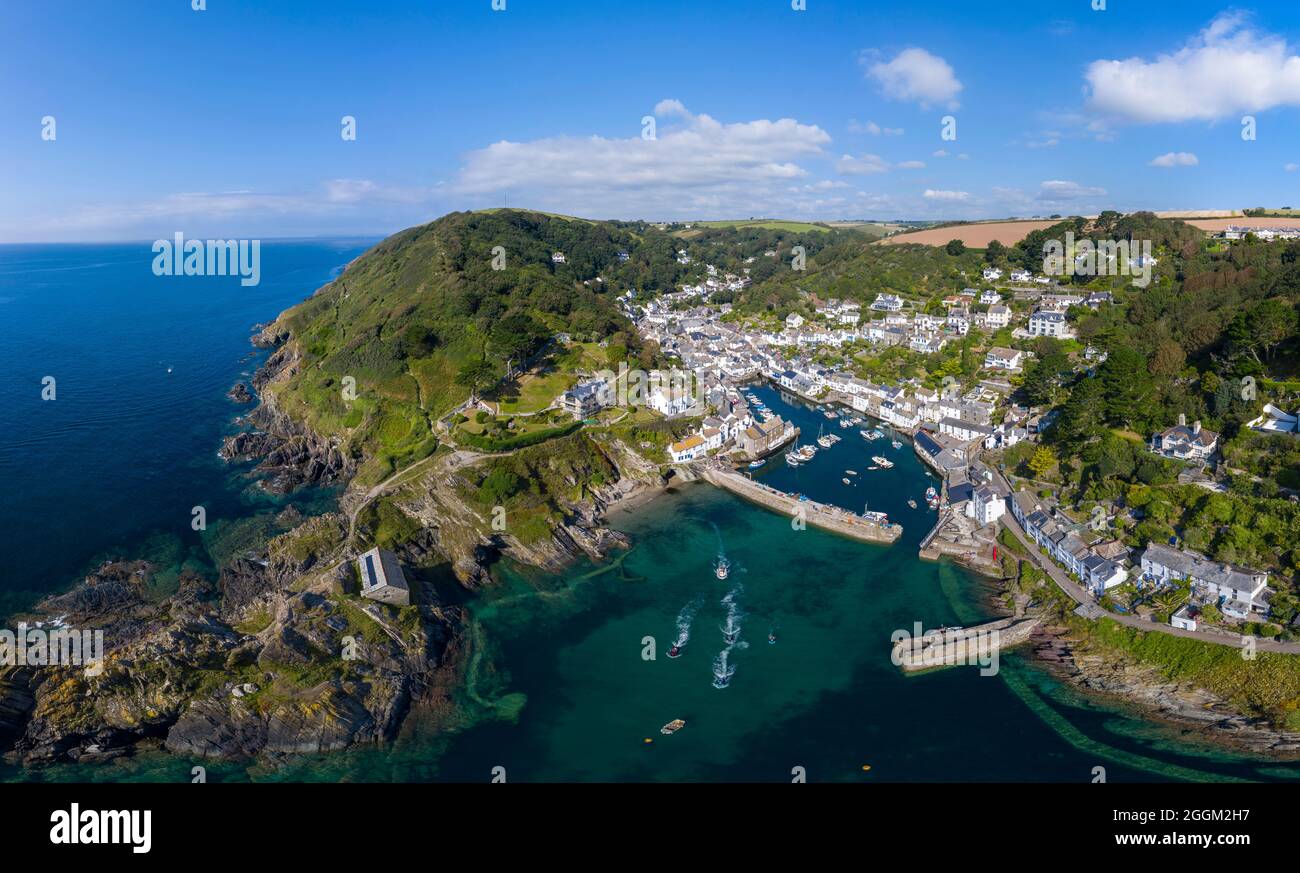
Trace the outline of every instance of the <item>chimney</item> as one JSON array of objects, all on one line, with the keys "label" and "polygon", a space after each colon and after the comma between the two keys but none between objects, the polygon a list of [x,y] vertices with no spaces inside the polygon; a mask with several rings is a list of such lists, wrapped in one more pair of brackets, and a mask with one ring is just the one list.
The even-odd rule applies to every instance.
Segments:
[{"label": "chimney", "polygon": [[1178,426],[1186,426],[1186,419],[1184,413],[1180,413],[1178,417]]},{"label": "chimney", "polygon": [[1198,420],[1193,423],[1192,432],[1195,435],[1199,435],[1201,431],[1201,422]]}]

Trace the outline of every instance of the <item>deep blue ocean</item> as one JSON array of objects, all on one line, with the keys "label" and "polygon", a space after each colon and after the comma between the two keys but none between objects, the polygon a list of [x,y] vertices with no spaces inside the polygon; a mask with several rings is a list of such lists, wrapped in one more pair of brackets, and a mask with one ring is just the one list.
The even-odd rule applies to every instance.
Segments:
[{"label": "deep blue ocean", "polygon": [[[104,557],[152,557],[168,564],[211,565],[212,552],[235,547],[236,522],[278,507],[251,487],[245,470],[232,468],[217,457],[223,434],[233,431],[235,417],[247,411],[224,396],[235,381],[249,378],[264,356],[249,345],[250,328],[313,294],[373,240],[263,241],[260,285],[244,288],[237,277],[154,277],[151,242],[84,245],[1,245],[0,256],[0,480],[5,490],[0,513],[0,614],[23,608],[45,592],[66,587]],[[204,506],[209,526],[202,536],[191,529],[192,508]],[[46,376],[54,378],[55,400],[42,399]],[[308,504],[326,501],[329,495],[307,494],[294,499]]]}]

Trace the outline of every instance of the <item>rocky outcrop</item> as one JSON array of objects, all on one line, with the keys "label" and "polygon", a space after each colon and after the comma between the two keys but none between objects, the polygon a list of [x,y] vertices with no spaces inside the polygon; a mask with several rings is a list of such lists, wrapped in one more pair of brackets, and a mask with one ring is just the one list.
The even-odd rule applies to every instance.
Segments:
[{"label": "rocky outcrop", "polygon": [[1265,719],[1243,715],[1227,701],[1204,689],[1164,679],[1155,668],[1119,658],[1080,651],[1062,628],[1046,628],[1033,637],[1035,657],[1054,674],[1086,690],[1141,707],[1144,713],[1212,743],[1226,744],[1238,749],[1285,759],[1300,759],[1300,733],[1277,729]]},{"label": "rocky outcrop", "polygon": [[239,404],[246,404],[251,403],[256,399],[247,386],[244,382],[237,382],[227,393],[227,397],[232,401]]},{"label": "rocky outcrop", "polygon": [[[174,595],[156,602],[145,596],[153,568],[142,562],[107,563],[69,593],[46,599],[30,618],[35,621],[59,616],[71,628],[105,630],[105,657],[99,668],[69,665],[5,670],[0,675],[0,731],[13,756],[27,763],[112,758],[147,742],[177,753],[223,759],[322,752],[391,739],[441,671],[454,669],[445,656],[463,621],[459,610],[442,607],[416,585],[416,605],[401,610],[337,593],[329,572],[305,579],[295,569],[308,562],[292,540],[275,548],[266,560],[238,559],[225,568],[217,583],[186,573]],[[340,520],[328,517],[304,524],[337,525]],[[320,538],[320,526],[307,532]]]},{"label": "rocky outcrop", "polygon": [[[356,471],[357,459],[338,441],[318,434],[279,409],[273,391],[264,390],[273,382],[288,378],[297,372],[298,359],[292,345],[281,345],[255,375],[252,382],[261,395],[261,402],[243,421],[253,429],[225,437],[219,453],[224,460],[235,462],[257,462],[253,474],[265,490],[277,494],[286,494],[302,487],[331,485],[348,482]],[[287,335],[272,325],[258,335],[259,341],[267,343],[282,342]]]}]

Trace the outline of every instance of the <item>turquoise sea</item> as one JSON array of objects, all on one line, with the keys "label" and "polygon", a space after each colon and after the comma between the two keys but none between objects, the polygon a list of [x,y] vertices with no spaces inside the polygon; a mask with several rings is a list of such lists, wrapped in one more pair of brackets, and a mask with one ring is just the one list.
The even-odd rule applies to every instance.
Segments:
[{"label": "turquoise sea", "polygon": [[[997,676],[981,676],[974,666],[905,676],[889,662],[889,637],[894,629],[973,623],[989,616],[983,582],[948,563],[921,562],[915,551],[933,519],[921,498],[930,479],[908,445],[866,444],[854,429],[833,429],[844,441],[797,470],[774,460],[757,477],[781,488],[845,506],[886,511],[906,529],[892,547],[865,545],[807,528],[702,484],[692,484],[612,519],[634,539],[632,549],[605,563],[577,565],[558,577],[498,565],[499,585],[464,602],[473,617],[469,637],[475,655],[464,694],[475,722],[450,735],[414,718],[397,743],[269,766],[217,765],[147,753],[102,765],[0,771],[3,778],[27,780],[189,780],[191,765],[204,763],[210,780],[413,781],[788,781],[804,773],[809,781],[1092,781],[1101,766],[1110,782],[1191,779],[1296,780],[1300,769],[1208,748],[1121,707],[1082,697],[1014,654],[1003,658]],[[8,562],[0,586],[11,600],[66,585],[98,554],[153,548],[164,557],[206,564],[223,545],[189,534],[189,510],[204,494],[233,531],[276,508],[248,494],[248,481],[216,460],[215,447],[238,411],[223,396],[230,383],[258,362],[246,359],[248,327],[307,295],[365,245],[357,240],[264,245],[263,286],[252,290],[210,279],[212,286],[162,285],[148,273],[148,247],[0,247],[0,336],[4,341],[0,397],[10,411],[0,431],[0,468],[10,489],[0,508],[4,554],[32,559]],[[831,421],[762,387],[764,401],[802,427],[807,441]],[[728,652],[729,685],[713,687],[729,613],[741,630]],[[59,374],[59,399],[39,401],[41,376]],[[721,552],[733,563],[730,578],[719,582],[711,568]],[[895,460],[893,470],[867,471],[873,453]],[[665,656],[687,625],[690,633],[679,659]],[[658,728],[675,717],[688,722],[680,732],[662,737]],[[307,504],[325,505],[330,495],[307,495]]]}]

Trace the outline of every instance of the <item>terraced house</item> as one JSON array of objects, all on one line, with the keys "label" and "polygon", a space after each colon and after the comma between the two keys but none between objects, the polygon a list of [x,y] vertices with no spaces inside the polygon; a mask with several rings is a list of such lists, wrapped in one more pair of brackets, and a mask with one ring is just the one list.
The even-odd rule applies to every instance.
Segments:
[{"label": "terraced house", "polygon": [[1073,522],[1053,508],[1049,510],[1036,496],[1026,490],[1014,494],[1011,503],[1012,514],[1038,546],[1047,550],[1049,556],[1082,582],[1097,597],[1102,596],[1106,590],[1121,584],[1128,578],[1128,572],[1121,564],[1104,556],[1082,536],[1084,526]]},{"label": "terraced house", "polygon": [[1266,614],[1268,610],[1268,573],[1214,561],[1193,550],[1180,550],[1166,545],[1153,543],[1147,546],[1140,560],[1141,571],[1144,578],[1159,583],[1167,583],[1186,580],[1190,582],[1193,595],[1204,602],[1211,602],[1218,606],[1223,614],[1238,619],[1248,619],[1252,613]]}]

